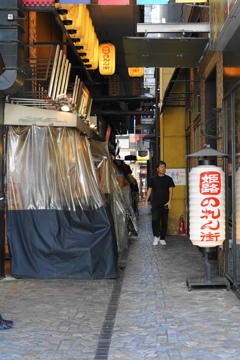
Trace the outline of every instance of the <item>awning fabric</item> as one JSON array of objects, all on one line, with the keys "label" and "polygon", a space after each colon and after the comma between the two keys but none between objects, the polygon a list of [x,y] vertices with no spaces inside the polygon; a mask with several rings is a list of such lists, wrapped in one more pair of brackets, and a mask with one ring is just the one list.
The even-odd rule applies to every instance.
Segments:
[{"label": "awning fabric", "polygon": [[170,67],[193,68],[197,67],[202,56],[209,42],[209,38],[186,38],[182,37],[166,38],[135,37],[123,37],[123,43],[126,63],[127,67]]},{"label": "awning fabric", "polygon": [[114,278],[118,277],[117,264],[117,249],[114,228],[102,195],[99,190],[88,139],[80,134],[76,129],[32,126],[30,127],[9,127],[7,151],[7,196],[8,200],[7,219],[7,232],[11,263],[11,273],[17,277],[44,278],[74,278],[87,279]]}]

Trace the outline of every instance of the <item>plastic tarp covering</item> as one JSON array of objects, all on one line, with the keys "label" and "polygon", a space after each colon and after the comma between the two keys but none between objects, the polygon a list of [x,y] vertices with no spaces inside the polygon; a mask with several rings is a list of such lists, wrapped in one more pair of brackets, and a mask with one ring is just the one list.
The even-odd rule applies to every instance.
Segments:
[{"label": "plastic tarp covering", "polygon": [[[132,215],[135,219],[134,225],[136,226],[135,230],[137,235],[137,228],[136,219],[133,211],[129,203],[126,199],[124,194],[127,190],[123,191],[120,186],[116,178],[117,172],[116,168],[113,163],[111,156],[108,149],[108,144],[105,142],[101,142],[94,140],[90,140],[90,147],[97,170],[97,174],[102,192],[106,194],[108,199],[109,199],[111,210],[113,216],[118,248],[118,253],[128,248],[128,217]],[[129,189],[130,192],[130,186]]]},{"label": "plastic tarp covering", "polygon": [[84,279],[117,278],[117,252],[116,239],[113,225],[108,213],[104,198],[99,189],[94,165],[92,159],[88,139],[80,134],[76,129],[32,126],[33,127],[9,127],[7,145],[7,232],[11,263],[11,272],[16,277],[47,278],[79,278]]}]

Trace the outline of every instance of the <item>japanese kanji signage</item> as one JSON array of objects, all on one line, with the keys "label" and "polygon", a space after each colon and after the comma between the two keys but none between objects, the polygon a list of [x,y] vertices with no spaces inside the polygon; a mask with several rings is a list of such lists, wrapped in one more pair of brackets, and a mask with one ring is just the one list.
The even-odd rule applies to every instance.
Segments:
[{"label": "japanese kanji signage", "polygon": [[101,75],[104,75],[109,76],[114,74],[115,70],[115,47],[113,44],[109,43],[104,43],[99,46],[99,71]]},{"label": "japanese kanji signage", "polygon": [[202,247],[214,247],[222,244],[225,239],[225,181],[224,174],[221,168],[216,167],[212,165],[204,166],[202,165],[191,170],[189,178],[189,199],[190,221],[190,238],[193,244]]},{"label": "japanese kanji signage", "polygon": [[120,77],[117,75],[112,75],[109,79],[109,96],[119,96],[120,94]]}]

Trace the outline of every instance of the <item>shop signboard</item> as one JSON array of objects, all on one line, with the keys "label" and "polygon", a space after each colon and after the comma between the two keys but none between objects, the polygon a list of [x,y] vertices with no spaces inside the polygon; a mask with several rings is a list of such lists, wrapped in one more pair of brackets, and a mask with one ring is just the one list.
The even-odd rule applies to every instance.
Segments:
[{"label": "shop signboard", "polygon": [[110,77],[109,78],[109,96],[119,96],[120,94],[120,77],[117,75],[115,74]]},{"label": "shop signboard", "polygon": [[141,94],[141,88],[143,87],[142,84],[143,83],[142,78],[132,78],[131,83],[132,87],[131,85],[131,90],[132,96],[140,96]]},{"label": "shop signboard", "polygon": [[77,123],[77,114],[68,113],[59,111],[52,110],[42,109],[35,107],[31,107],[6,103],[5,106],[4,124],[9,125],[40,126],[57,126],[72,127],[76,127]]}]

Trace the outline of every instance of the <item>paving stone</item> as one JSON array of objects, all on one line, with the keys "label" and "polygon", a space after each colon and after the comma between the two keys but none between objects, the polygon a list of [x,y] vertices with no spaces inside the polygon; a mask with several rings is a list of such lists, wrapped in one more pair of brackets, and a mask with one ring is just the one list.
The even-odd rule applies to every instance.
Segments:
[{"label": "paving stone", "polygon": [[13,328],[0,332],[0,360],[75,360],[93,360],[97,350],[106,314],[110,309],[113,323],[112,336],[107,343],[109,348],[104,360],[220,360],[239,360],[239,346],[240,302],[232,291],[226,291],[219,288],[195,289],[189,292],[186,286],[186,278],[204,273],[203,258],[198,249],[191,244],[187,237],[167,236],[167,247],[152,246],[151,217],[148,210],[140,210],[139,237],[129,238],[129,250],[122,282],[119,286],[121,290],[115,319],[114,308],[108,307],[114,286],[120,280],[108,279],[99,280],[53,279],[14,279],[10,276],[0,282],[1,312],[4,317],[14,320],[15,324]]}]

